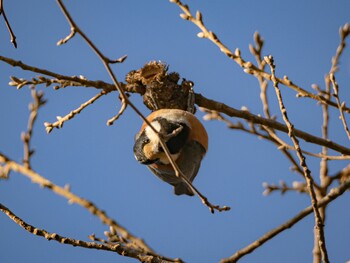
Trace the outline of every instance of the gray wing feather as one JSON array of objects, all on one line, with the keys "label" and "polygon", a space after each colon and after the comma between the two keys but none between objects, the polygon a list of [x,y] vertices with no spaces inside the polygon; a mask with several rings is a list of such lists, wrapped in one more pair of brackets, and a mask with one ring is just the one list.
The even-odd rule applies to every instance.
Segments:
[{"label": "gray wing feather", "polygon": [[[181,162],[178,162],[179,168],[186,177],[192,182],[195,178],[197,174],[200,167],[201,162],[205,154],[205,150],[203,146],[197,142],[193,141],[185,145],[181,152],[182,157]],[[162,180],[174,186],[174,191],[176,195],[186,194],[191,196],[194,195],[193,191],[187,186],[185,182],[183,182],[180,178],[176,177],[174,170],[164,171],[161,172],[156,170],[149,166],[149,169]]]}]

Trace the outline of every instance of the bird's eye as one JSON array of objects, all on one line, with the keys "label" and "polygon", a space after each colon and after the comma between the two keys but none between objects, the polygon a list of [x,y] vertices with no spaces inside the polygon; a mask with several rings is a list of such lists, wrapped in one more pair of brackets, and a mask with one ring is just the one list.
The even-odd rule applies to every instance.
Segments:
[{"label": "bird's eye", "polygon": [[150,141],[150,139],[146,138],[145,138],[142,140],[143,144],[148,144]]}]

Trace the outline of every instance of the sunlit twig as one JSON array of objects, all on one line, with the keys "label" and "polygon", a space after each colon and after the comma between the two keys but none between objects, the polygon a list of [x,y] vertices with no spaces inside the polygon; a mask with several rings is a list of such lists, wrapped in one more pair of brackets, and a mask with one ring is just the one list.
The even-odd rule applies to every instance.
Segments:
[{"label": "sunlit twig", "polygon": [[5,12],[3,4],[3,0],[0,0],[0,15],[3,15],[6,25],[10,34],[11,40],[12,43],[15,48],[17,48],[16,36],[15,35],[8,20],[6,15]]},{"label": "sunlit twig", "polygon": [[104,95],[108,94],[111,91],[102,90],[102,91],[84,103],[82,104],[76,109],[72,111],[63,117],[59,116],[57,116],[57,121],[53,123],[45,122],[44,124],[46,128],[46,132],[49,133],[55,128],[62,128],[64,123],[69,120],[73,118],[88,106],[95,102],[97,100]]},{"label": "sunlit twig", "polygon": [[318,202],[314,187],[314,181],[310,171],[307,166],[305,158],[300,147],[299,142],[297,138],[294,133],[294,127],[288,118],[286,109],[284,105],[281,93],[275,75],[275,66],[274,61],[272,56],[263,58],[269,64],[271,71],[272,81],[275,89],[279,104],[283,119],[288,127],[289,132],[288,134],[292,141],[296,150],[297,155],[300,161],[300,164],[303,169],[305,179],[307,183],[308,189],[311,199],[313,210],[315,217],[315,228],[317,233],[318,243],[321,251],[323,262],[328,263],[329,261],[326,246],[323,227],[323,221],[321,217],[320,212],[318,209]]},{"label": "sunlit twig", "polygon": [[332,72],[329,76],[331,81],[334,93],[334,96],[337,102],[338,107],[340,114],[340,118],[342,122],[344,129],[350,141],[350,132],[345,118],[344,113],[345,102],[341,103],[339,97],[339,89],[338,84],[335,79],[335,77],[333,73]]},{"label": "sunlit twig", "polygon": [[[234,53],[226,46],[222,43],[215,33],[209,30],[204,24],[202,15],[198,10],[195,16],[192,15],[188,6],[184,4],[179,0],[170,0],[170,2],[177,4],[183,12],[180,16],[182,19],[187,20],[191,22],[197,26],[201,31],[196,35],[201,38],[205,38],[209,40],[217,46],[220,50],[222,52],[231,59],[235,61],[246,73],[265,78],[267,80],[271,80],[272,76],[265,71],[260,69],[248,61],[246,61],[241,57],[240,50],[236,49]],[[326,103],[333,107],[337,107],[336,103],[320,95],[314,94],[306,90],[295,84],[286,76],[282,79],[280,78],[276,78],[277,82],[285,86],[289,87],[297,92],[297,97],[306,97],[311,98],[318,101],[322,103]],[[344,107],[344,112],[350,113],[350,108]]]},{"label": "sunlit twig", "polygon": [[34,150],[32,150],[30,146],[30,142],[32,137],[34,124],[37,118],[39,108],[45,104],[46,102],[47,101],[43,99],[43,92],[40,92],[36,91],[35,87],[32,87],[31,93],[32,93],[33,102],[29,104],[30,115],[29,115],[27,132],[23,132],[21,137],[24,144],[24,155],[23,162],[26,167],[30,168],[30,158],[34,152]]}]

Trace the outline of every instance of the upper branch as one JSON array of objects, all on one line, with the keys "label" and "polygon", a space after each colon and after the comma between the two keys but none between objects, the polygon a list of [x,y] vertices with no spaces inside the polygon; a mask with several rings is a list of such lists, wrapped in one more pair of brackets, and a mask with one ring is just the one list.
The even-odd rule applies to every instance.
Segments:
[{"label": "upper branch", "polygon": [[0,0],[0,15],[2,14],[4,18],[6,25],[10,34],[11,40],[12,43],[15,48],[17,48],[16,36],[15,35],[8,20],[6,15],[5,12],[3,5],[3,0]]},{"label": "upper branch", "polygon": [[[184,13],[180,14],[180,18],[190,21],[198,27],[201,31],[196,35],[201,38],[206,38],[216,45],[220,50],[222,52],[231,59],[235,61],[246,73],[254,75],[258,77],[261,76],[267,80],[271,80],[272,75],[254,65],[250,62],[245,60],[241,57],[240,50],[236,49],[234,53],[222,43],[215,33],[211,31],[204,25],[202,15],[198,10],[195,17],[192,14],[188,6],[184,4],[179,0],[169,0],[178,5]],[[297,97],[308,97],[318,101],[322,103],[325,103],[333,107],[337,107],[337,103],[336,103],[321,95],[314,94],[302,88],[295,84],[286,76],[282,79],[280,78],[276,78],[276,81],[281,84],[291,88],[297,92]],[[350,108],[344,106],[344,112],[350,113]]]},{"label": "upper branch", "polygon": [[67,76],[60,74],[44,69],[39,68],[34,66],[31,66],[26,64],[21,61],[15,60],[2,56],[0,56],[0,60],[14,67],[18,67],[24,70],[33,72],[41,74],[48,76],[50,76],[57,79],[71,81],[69,82],[75,83],[79,83],[80,86],[89,87],[93,87],[99,89],[103,89],[107,91],[109,91],[116,90],[114,85],[101,81],[92,81],[76,76]]},{"label": "upper branch", "polygon": [[[244,119],[254,123],[262,125],[287,133],[288,129],[285,125],[272,119],[267,119],[243,110],[239,110],[217,101],[209,99],[200,94],[196,93],[195,96],[195,102],[198,106],[223,113],[231,117],[235,117]],[[94,81],[75,76],[71,77],[56,73],[51,71],[28,65],[20,61],[17,61],[6,57],[0,56],[0,60],[14,67],[19,67],[26,70],[57,78],[73,82],[76,85],[80,85],[86,87],[93,87],[99,89],[103,89],[107,91],[116,91],[115,86],[109,83],[102,81]],[[350,155],[350,149],[334,142],[330,140],[321,138],[297,129],[295,129],[295,135],[305,141],[327,147],[345,155]],[[141,86],[129,88],[125,84],[121,83],[127,92],[138,93],[143,94],[144,90]],[[142,119],[147,123],[148,123],[148,119]]]}]

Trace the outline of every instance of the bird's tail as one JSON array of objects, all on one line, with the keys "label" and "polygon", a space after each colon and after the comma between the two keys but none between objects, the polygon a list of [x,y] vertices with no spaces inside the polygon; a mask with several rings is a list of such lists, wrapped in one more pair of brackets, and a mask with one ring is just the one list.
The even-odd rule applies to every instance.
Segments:
[{"label": "bird's tail", "polygon": [[194,194],[192,190],[185,184],[187,183],[181,182],[174,186],[174,193],[177,195],[181,195],[185,194],[191,196],[195,195]]}]

